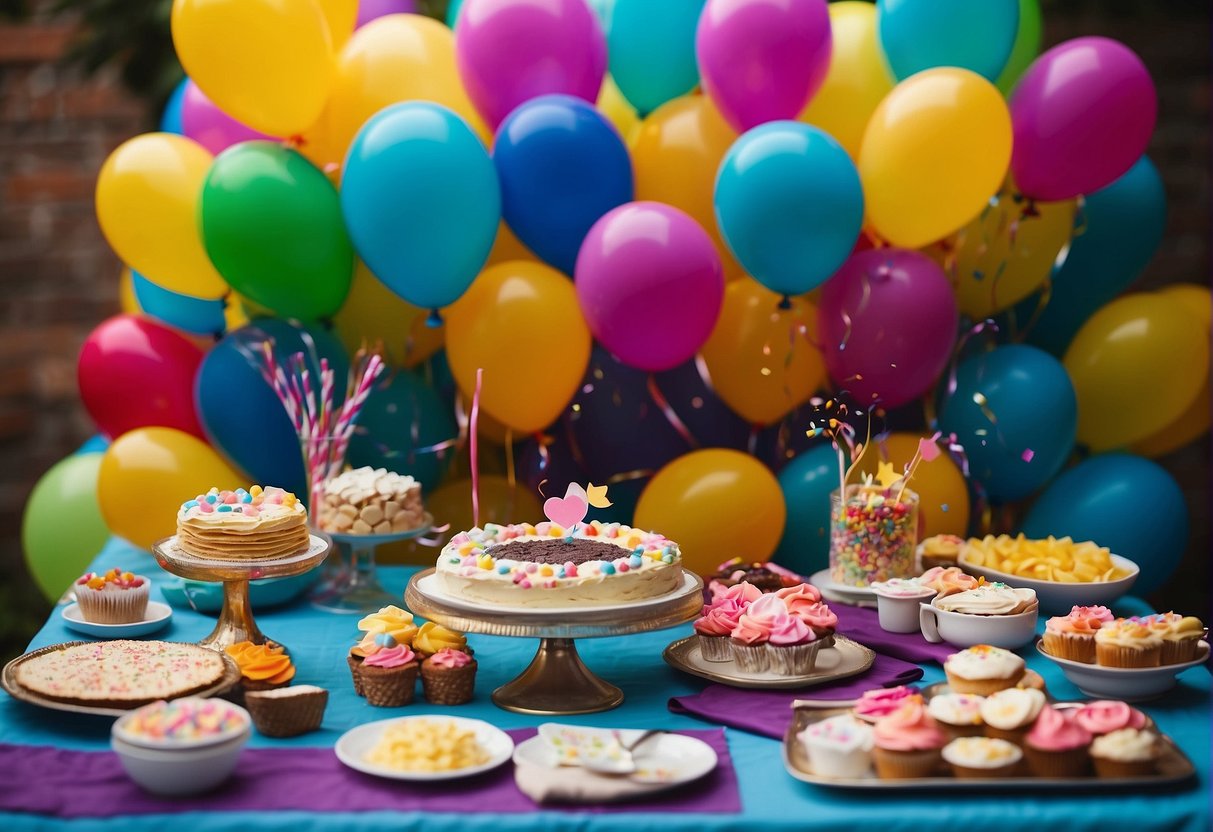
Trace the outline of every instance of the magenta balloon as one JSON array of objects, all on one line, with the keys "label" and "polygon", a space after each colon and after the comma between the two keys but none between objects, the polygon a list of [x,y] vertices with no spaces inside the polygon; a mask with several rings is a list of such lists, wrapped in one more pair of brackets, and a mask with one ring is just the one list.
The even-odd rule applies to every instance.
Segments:
[{"label": "magenta balloon", "polygon": [[252,140],[274,140],[274,138],[241,123],[219,109],[191,79],[186,84],[182,102],[182,127],[185,136],[199,143],[214,156],[235,144]]},{"label": "magenta balloon", "polygon": [[584,0],[465,0],[455,30],[456,61],[461,80],[477,110],[494,129],[515,107],[537,96],[553,93],[570,94],[593,104],[596,100],[607,68],[606,39],[597,18]]},{"label": "magenta balloon", "polygon": [[371,21],[390,14],[405,13],[418,13],[417,0],[359,0],[355,26],[355,30]]},{"label": "magenta balloon", "polygon": [[1122,43],[1102,37],[1084,37],[1062,43],[1039,56],[1018,81],[1009,103],[1013,126],[1012,174],[1017,187],[1027,196],[1045,201],[1063,200],[1098,190],[1125,174],[1145,151],[1157,117],[1157,96],[1151,77],[1139,57]]},{"label": "magenta balloon", "polygon": [[666,371],[691,358],[708,338],[719,316],[724,292],[723,266],[711,238],[693,218],[676,208],[656,202],[632,202],[609,211],[592,226],[582,244],[576,264],[575,283],[579,304],[594,337],[623,363],[649,371]]},{"label": "magenta balloon", "polygon": [[738,133],[772,120],[795,119],[823,83],[831,60],[832,38],[826,0],[708,0],[698,22],[696,50],[703,89]]},{"label": "magenta balloon", "polygon": [[858,403],[895,407],[913,400],[928,390],[946,366],[956,338],[958,311],[950,284],[940,265],[919,252],[899,249],[874,249],[853,254],[838,272],[823,285],[818,310],[818,330],[829,375],[838,387],[848,390]]}]

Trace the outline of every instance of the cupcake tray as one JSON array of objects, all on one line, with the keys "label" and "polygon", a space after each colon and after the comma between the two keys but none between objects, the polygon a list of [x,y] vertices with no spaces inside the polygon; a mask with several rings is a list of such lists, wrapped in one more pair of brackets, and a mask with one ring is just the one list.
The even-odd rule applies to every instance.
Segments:
[{"label": "cupcake tray", "polygon": [[674,641],[663,652],[663,658],[670,666],[692,675],[729,686],[750,689],[783,689],[806,688],[861,674],[870,668],[875,658],[875,653],[870,649],[839,634],[834,634],[834,646],[819,651],[812,672],[790,676],[773,673],[750,673],[740,670],[734,661],[713,662],[703,659],[698,643],[698,636],[694,635]]},{"label": "cupcake tray", "polygon": [[[0,675],[0,684],[8,694],[17,700],[48,709],[66,712],[106,716],[120,716],[146,703],[133,704],[128,708],[99,707],[62,702],[47,698],[17,683],[17,670],[24,663],[47,652],[93,642],[71,641],[36,649],[8,662]],[[191,697],[208,698],[225,692],[240,681],[241,675],[237,665],[230,657],[224,656],[225,672],[218,682],[200,690],[189,693]]]},{"label": "cupcake tray", "polygon": [[[1162,749],[1154,774],[1139,777],[1103,778],[1093,775],[1080,777],[1052,778],[1024,775],[976,779],[963,779],[944,774],[937,776],[896,780],[878,778],[873,771],[861,778],[835,778],[815,774],[810,767],[808,756],[796,735],[817,721],[849,712],[849,707],[808,707],[802,702],[800,707],[794,706],[794,716],[784,737],[782,751],[785,768],[792,777],[814,785],[852,790],[895,791],[916,790],[975,791],[1059,789],[1108,791],[1128,788],[1133,790],[1182,783],[1194,777],[1196,772],[1192,762],[1176,744],[1153,725],[1149,725],[1159,736]],[[923,695],[927,698],[949,691],[946,682],[924,687]],[[1052,705],[1059,709],[1077,708],[1083,703],[1056,703]]]}]

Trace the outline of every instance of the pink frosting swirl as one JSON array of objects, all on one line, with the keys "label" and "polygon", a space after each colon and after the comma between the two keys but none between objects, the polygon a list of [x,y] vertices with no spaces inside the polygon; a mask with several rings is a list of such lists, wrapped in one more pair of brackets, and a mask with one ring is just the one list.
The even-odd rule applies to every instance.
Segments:
[{"label": "pink frosting swirl", "polygon": [[927,713],[921,697],[907,697],[901,706],[877,722],[874,729],[874,739],[877,746],[884,749],[894,751],[931,750],[940,748],[946,743],[946,736],[936,723]]},{"label": "pink frosting swirl", "polygon": [[830,610],[826,604],[818,602],[808,605],[804,605],[793,611],[793,615],[802,621],[815,631],[819,636],[833,632],[836,628],[838,623],[837,616]]},{"label": "pink frosting swirl", "polygon": [[743,608],[760,598],[763,594],[759,588],[748,582],[744,581],[732,586],[725,587],[716,583],[713,588],[713,597],[708,607],[710,607],[722,601],[732,601],[738,603]]},{"label": "pink frosting swirl", "polygon": [[811,628],[798,618],[788,615],[778,620],[773,624],[769,637],[769,643],[781,646],[805,644],[815,641],[817,637]]},{"label": "pink frosting swirl", "polygon": [[1125,728],[1142,729],[1146,723],[1146,717],[1142,712],[1121,701],[1099,700],[1090,702],[1078,708],[1075,717],[1077,723],[1092,734],[1101,735]]},{"label": "pink frosting swirl", "polygon": [[731,634],[732,638],[747,644],[756,644],[768,642],[771,634],[777,626],[782,626],[787,617],[787,609],[782,600],[772,594],[767,594],[754,601],[739,618],[736,626]]},{"label": "pink frosting swirl", "polygon": [[1080,619],[1096,619],[1102,622],[1112,622],[1115,618],[1111,610],[1103,606],[1079,606],[1075,605],[1071,610],[1069,614],[1069,618]]},{"label": "pink frosting swirl", "polygon": [[1092,742],[1092,734],[1078,722],[1072,713],[1068,714],[1046,705],[1039,714],[1032,728],[1025,737],[1026,741],[1036,748],[1045,751],[1064,751],[1087,746]]},{"label": "pink frosting swirl", "polygon": [[400,643],[395,646],[384,648],[364,659],[364,666],[387,668],[397,668],[415,660],[415,653],[407,646]]},{"label": "pink frosting swirl", "polygon": [[798,585],[777,590],[774,594],[783,600],[789,613],[794,616],[798,616],[798,611],[804,608],[821,602],[822,598],[819,590],[811,584],[803,583]]},{"label": "pink frosting swirl", "polygon": [[455,669],[465,667],[472,662],[472,658],[467,654],[460,651],[449,648],[445,648],[431,656],[428,660],[429,664],[439,667],[451,669]]},{"label": "pink frosting swirl", "polygon": [[907,698],[917,694],[916,689],[906,686],[898,686],[891,688],[880,688],[867,691],[858,699],[854,707],[855,714],[862,717],[877,718],[887,716],[903,704]]},{"label": "pink frosting swirl", "polygon": [[730,602],[705,611],[702,617],[695,622],[693,626],[696,632],[708,636],[729,636],[735,628],[742,614],[742,607],[735,602]]}]

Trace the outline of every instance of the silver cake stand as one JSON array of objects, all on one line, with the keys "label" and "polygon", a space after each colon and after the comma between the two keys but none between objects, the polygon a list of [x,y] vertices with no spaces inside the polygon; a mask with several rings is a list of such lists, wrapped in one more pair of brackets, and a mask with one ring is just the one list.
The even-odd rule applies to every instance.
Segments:
[{"label": "silver cake stand", "polygon": [[153,543],[152,552],[159,565],[168,572],[187,579],[223,583],[223,603],[215,629],[198,644],[221,652],[232,644],[245,641],[261,644],[270,640],[260,631],[253,617],[249,596],[249,580],[293,576],[307,572],[325,560],[332,548],[332,542],[327,535],[311,533],[309,547],[305,552],[270,560],[226,560],[202,558],[185,552],[178,548],[176,535]]},{"label": "silver cake stand", "polygon": [[565,715],[592,713],[612,709],[624,701],[623,691],[593,674],[577,654],[575,639],[620,636],[673,627],[692,619],[702,610],[703,584],[699,577],[684,570],[682,586],[666,595],[622,605],[538,609],[496,608],[446,595],[437,583],[434,568],[414,574],[405,591],[405,604],[415,613],[447,627],[466,632],[541,639],[532,663],[518,676],[493,692],[492,701],[503,709],[526,714]]},{"label": "silver cake stand", "polygon": [[335,542],[350,549],[349,564],[342,564],[330,580],[323,583],[311,596],[311,603],[320,609],[332,612],[355,614],[373,612],[385,606],[398,603],[398,597],[388,592],[381,586],[377,574],[375,552],[379,546],[420,537],[433,529],[433,516],[426,511],[419,526],[400,532],[364,535],[331,531],[327,533]]}]

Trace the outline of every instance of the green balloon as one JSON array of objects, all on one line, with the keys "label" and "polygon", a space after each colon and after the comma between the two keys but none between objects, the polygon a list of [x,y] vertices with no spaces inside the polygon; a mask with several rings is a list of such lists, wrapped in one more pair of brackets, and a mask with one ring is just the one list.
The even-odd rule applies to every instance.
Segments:
[{"label": "green balloon", "polygon": [[203,186],[199,210],[203,240],[209,257],[223,278],[240,294],[283,317],[306,321],[329,317],[342,306],[350,288],[354,267],[354,251],[344,226],[337,190],[325,175],[300,154],[275,142],[258,141],[236,144],[215,158]]},{"label": "green balloon", "polygon": [[25,507],[22,526],[22,542],[27,565],[42,593],[48,600],[55,601],[89,565],[111,536],[100,511],[97,495],[97,480],[103,453],[77,453],[58,462],[38,481]]},{"label": "green balloon", "polygon": [[1019,78],[1035,59],[1040,51],[1042,37],[1041,32],[1042,19],[1039,0],[1019,0],[1019,24],[1010,56],[995,84],[1005,97],[1009,96]]}]

